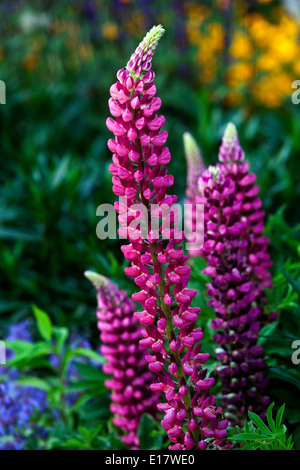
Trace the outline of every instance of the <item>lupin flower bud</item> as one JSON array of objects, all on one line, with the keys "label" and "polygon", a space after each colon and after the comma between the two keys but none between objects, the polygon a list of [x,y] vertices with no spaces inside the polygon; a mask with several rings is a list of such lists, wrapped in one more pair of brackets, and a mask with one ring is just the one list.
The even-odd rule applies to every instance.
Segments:
[{"label": "lupin flower bud", "polygon": [[133,315],[135,311],[135,304],[130,300],[125,291],[119,290],[117,286],[104,277],[96,273],[88,271],[84,274],[92,283],[97,291],[98,311],[97,309],[98,327],[101,333],[100,338],[102,343],[101,351],[107,362],[103,367],[103,371],[111,377],[105,381],[106,387],[112,391],[111,397],[112,403],[110,408],[114,416],[112,422],[124,432],[122,439],[127,446],[133,449],[139,449],[139,443],[137,432],[141,416],[145,413],[155,415],[158,398],[151,392],[150,386],[155,377],[146,368],[147,364],[145,350],[138,344],[141,337],[141,330]]},{"label": "lupin flower bud", "polygon": [[244,153],[239,143],[235,126],[231,122],[226,128],[219,154],[219,163],[205,171],[199,181],[199,189],[202,195],[202,201],[205,205],[205,241],[201,253],[207,260],[209,266],[202,271],[211,278],[211,283],[207,285],[210,304],[214,309],[217,317],[212,323],[212,328],[217,331],[213,338],[219,347],[216,351],[216,358],[222,362],[217,371],[222,380],[222,391],[223,405],[228,412],[227,416],[232,424],[241,423],[247,415],[248,410],[262,414],[266,411],[268,400],[264,393],[267,383],[263,350],[257,343],[257,338],[262,325],[275,317],[275,313],[268,318],[264,311],[266,300],[265,288],[272,288],[271,276],[268,270],[272,265],[268,252],[268,238],[263,236],[264,226],[264,212],[261,208],[261,201],[258,196],[259,188],[255,183],[256,177],[253,173],[249,173],[249,163],[244,160]]},{"label": "lupin flower bud", "polygon": [[[172,157],[166,146],[167,132],[161,130],[166,120],[157,114],[161,104],[161,99],[155,96],[154,73],[151,69],[151,59],[158,40],[165,30],[160,26],[152,28],[133,55],[126,69],[120,70],[117,75],[118,81],[111,88],[110,110],[117,121],[108,120],[107,125],[114,135],[114,139],[109,140],[108,145],[113,154],[113,163],[111,170],[113,177],[113,192],[121,198],[121,203],[115,204],[121,226],[119,233],[128,238],[130,244],[122,246],[122,251],[131,264],[125,271],[128,276],[133,277],[140,290],[132,296],[134,301],[142,303],[142,311],[134,314],[143,327],[140,345],[150,350],[146,357],[150,370],[156,374],[158,380],[151,385],[151,391],[164,394],[165,402],[157,406],[165,415],[161,423],[172,442],[170,449],[213,448],[226,448],[225,433],[220,434],[222,409],[216,405],[216,398],[208,393],[214,380],[206,377],[206,370],[202,367],[209,357],[201,352],[202,330],[194,326],[201,308],[191,308],[191,303],[197,292],[187,287],[191,269],[186,265],[188,260],[181,247],[186,236],[175,227],[177,214],[174,206],[178,198],[167,193],[173,183],[173,175],[168,175],[166,166]],[[209,437],[209,444],[204,440]]]},{"label": "lupin flower bud", "polygon": [[193,199],[195,194],[199,194],[198,183],[199,178],[206,169],[201,152],[194,138],[189,132],[185,132],[183,135],[184,148],[187,166],[187,186],[186,193],[187,197]]},{"label": "lupin flower bud", "polygon": [[[185,229],[188,234],[195,234],[197,237],[203,230],[203,220],[202,211],[197,211],[198,197],[199,194],[198,183],[199,178],[205,170],[205,166],[200,149],[199,149],[195,140],[189,132],[185,132],[183,136],[184,148],[187,167],[187,179],[186,198],[184,202],[185,206],[184,205],[185,210],[184,214],[185,218]],[[195,246],[187,251],[190,256],[198,256],[200,253],[201,242],[198,247]]]}]

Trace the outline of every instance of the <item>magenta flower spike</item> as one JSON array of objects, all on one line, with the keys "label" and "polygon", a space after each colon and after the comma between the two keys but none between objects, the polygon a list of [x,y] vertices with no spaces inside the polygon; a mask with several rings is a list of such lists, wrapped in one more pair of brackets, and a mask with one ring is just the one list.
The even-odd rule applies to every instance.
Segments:
[{"label": "magenta flower spike", "polygon": [[219,346],[216,350],[216,356],[223,364],[216,369],[222,380],[222,402],[227,411],[226,416],[232,424],[241,424],[247,415],[248,410],[263,414],[266,410],[269,400],[265,395],[265,389],[267,385],[263,348],[256,343],[260,327],[277,316],[275,312],[268,317],[263,311],[266,300],[265,288],[272,288],[271,276],[268,270],[272,265],[268,251],[268,238],[263,236],[264,228],[262,204],[258,196],[259,188],[255,183],[256,179],[255,173],[249,173],[249,163],[244,160],[244,153],[239,143],[236,127],[230,122],[226,128],[219,154],[219,163],[214,167],[209,167],[199,179],[199,189],[202,195],[201,201],[205,204],[205,242],[202,249],[202,254],[207,260],[209,266],[202,271],[211,278],[211,283],[207,284],[208,295],[212,298],[209,303],[214,309],[217,318],[212,321],[212,328],[217,331],[213,339]]},{"label": "magenta flower spike", "polygon": [[[183,136],[184,148],[187,167],[187,179],[186,198],[184,202],[185,206],[185,210],[184,214],[185,218],[185,228],[187,233],[190,234],[194,233],[199,235],[202,230],[203,232],[203,221],[202,212],[197,214],[198,195],[199,197],[198,181],[200,177],[206,169],[200,149],[199,149],[195,140],[189,132],[185,132]],[[187,250],[190,257],[198,256],[201,252],[200,243],[198,248],[194,248]]]},{"label": "magenta flower spike", "polygon": [[[133,295],[133,300],[142,304],[142,311],[134,314],[143,327],[140,345],[150,350],[146,357],[150,370],[156,374],[158,380],[150,386],[153,392],[164,394],[165,401],[159,404],[158,408],[164,415],[161,423],[172,443],[170,450],[185,449],[226,448],[232,446],[225,441],[227,421],[222,419],[222,409],[216,403],[216,398],[209,393],[214,381],[203,367],[209,358],[208,354],[201,352],[202,330],[194,327],[201,308],[191,307],[191,303],[197,292],[189,287],[190,267],[186,265],[188,260],[181,247],[185,238],[183,232],[178,232],[175,227],[176,213],[170,216],[171,221],[169,229],[164,227],[164,216],[177,200],[177,196],[167,194],[173,183],[173,175],[168,175],[166,166],[171,159],[170,150],[166,147],[167,131],[161,131],[166,119],[157,113],[162,104],[160,98],[156,97],[155,76],[151,68],[152,56],[158,41],[165,31],[161,26],[155,26],[146,36],[133,55],[126,68],[117,73],[118,81],[110,89],[111,96],[109,103],[111,113],[115,119],[108,118],[107,126],[115,136],[107,142],[113,154],[113,163],[110,168],[113,178],[113,191],[121,200],[115,204],[121,226],[118,234],[128,238],[129,244],[121,246],[124,256],[132,264],[124,270],[128,276],[132,277],[140,290]],[[156,210],[151,210],[156,203]]]},{"label": "magenta flower spike", "polygon": [[96,273],[88,271],[84,274],[92,283],[96,289],[98,306],[97,314],[98,322],[97,326],[100,331],[101,351],[107,362],[103,367],[103,371],[111,377],[105,381],[106,387],[112,391],[110,408],[114,416],[113,423],[123,431],[122,441],[129,447],[133,449],[139,449],[139,442],[137,434],[139,423],[143,414],[147,413],[155,416],[158,399],[150,390],[150,386],[154,379],[153,374],[147,370],[146,352],[139,344],[141,337],[141,329],[133,315],[135,311],[135,305],[123,290],[119,290],[116,285],[104,277]]}]

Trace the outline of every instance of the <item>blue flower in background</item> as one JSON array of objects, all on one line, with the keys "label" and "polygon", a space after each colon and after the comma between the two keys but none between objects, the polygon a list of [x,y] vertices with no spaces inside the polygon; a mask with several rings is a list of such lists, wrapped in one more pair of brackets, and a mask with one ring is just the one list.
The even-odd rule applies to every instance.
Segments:
[{"label": "blue flower in background", "polygon": [[[0,372],[0,450],[21,450],[28,447],[29,439],[43,439],[47,437],[53,425],[57,425],[61,418],[59,410],[53,407],[48,400],[46,392],[37,388],[25,385],[18,384],[17,380],[23,377],[17,368],[13,367],[1,366]],[[81,378],[77,371],[76,363],[84,363],[99,367],[99,364],[94,363],[91,359],[82,356],[78,356],[69,363],[65,380],[66,392],[62,398],[68,409],[72,407],[80,397],[80,393],[72,390],[67,390],[67,386],[71,383]],[[73,350],[81,348],[88,349],[93,349],[90,343],[83,335],[71,334],[68,343],[60,354],[51,354],[48,358],[49,362],[57,371],[61,369],[67,349]],[[34,342],[30,329],[32,325],[31,321],[26,320],[11,326],[5,341],[25,341],[30,343]],[[40,424],[45,415],[50,419],[49,423],[46,427]],[[14,356],[14,352],[8,348],[7,353],[7,359],[12,359]]]},{"label": "blue flower in background", "polygon": [[32,336],[30,332],[31,323],[29,320],[25,320],[15,325],[11,325],[9,333],[6,339],[6,341],[15,341],[20,340],[29,342],[33,342]]},{"label": "blue flower in background", "polygon": [[[18,371],[14,368],[0,367],[0,450],[20,450],[24,448],[29,437],[43,437],[45,434],[45,430],[37,424],[37,420],[32,420],[35,415],[42,415],[46,411],[48,406],[46,393],[36,388],[19,385],[15,382],[19,377]],[[32,342],[32,337],[29,330],[30,326],[30,322],[26,320],[18,324],[12,326],[8,335],[5,341],[13,341],[20,340]],[[12,351],[8,350],[7,355],[8,358],[14,357]]]}]

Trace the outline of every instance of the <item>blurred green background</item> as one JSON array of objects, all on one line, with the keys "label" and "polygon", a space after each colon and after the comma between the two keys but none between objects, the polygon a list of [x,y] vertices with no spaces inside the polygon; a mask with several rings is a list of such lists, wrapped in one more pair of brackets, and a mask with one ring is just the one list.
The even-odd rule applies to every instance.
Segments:
[{"label": "blurred green background", "polygon": [[[184,131],[190,131],[198,142],[207,165],[215,163],[224,127],[229,120],[235,123],[252,170],[257,174],[267,221],[267,233],[270,237],[275,287],[270,296],[269,309],[279,308],[280,320],[270,334],[283,334],[285,344],[268,342],[265,346],[269,356],[269,366],[283,365],[290,367],[290,340],[300,329],[298,305],[300,256],[299,227],[300,190],[299,173],[300,138],[300,107],[291,102],[292,82],[300,78],[300,4],[292,0],[216,0],[212,1],[140,0],[9,1],[0,0],[0,79],[6,83],[6,104],[0,105],[1,190],[0,195],[0,338],[4,337],[11,325],[32,316],[31,307],[33,303],[48,313],[55,325],[83,333],[98,346],[94,292],[82,273],[89,268],[110,277],[131,292],[135,286],[125,278],[119,240],[97,240],[96,233],[98,204],[114,202],[109,171],[111,156],[106,144],[110,136],[105,124],[108,114],[109,87],[116,81],[116,72],[126,64],[131,54],[151,26],[160,23],[167,29],[154,57],[157,91],[162,100],[172,159],[170,170],[175,176],[175,191],[183,202],[186,182],[186,169],[182,138]],[[282,376],[276,369],[273,373],[274,396],[291,403],[291,424],[299,422],[299,405],[294,404],[300,378]],[[203,322],[213,314],[207,309],[202,287],[198,299],[203,309]],[[193,266],[193,282],[199,285],[201,263],[198,259]],[[289,395],[285,397],[279,379],[289,382]]]}]

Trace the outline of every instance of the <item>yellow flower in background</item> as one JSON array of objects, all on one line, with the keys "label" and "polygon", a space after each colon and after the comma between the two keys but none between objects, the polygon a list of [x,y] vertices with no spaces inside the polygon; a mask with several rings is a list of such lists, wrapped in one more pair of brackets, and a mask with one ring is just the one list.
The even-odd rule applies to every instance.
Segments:
[{"label": "yellow flower in background", "polygon": [[116,40],[118,37],[118,27],[116,23],[110,21],[108,22],[107,22],[103,25],[102,30],[103,37],[108,40]]},{"label": "yellow flower in background", "polygon": [[233,40],[230,48],[230,52],[231,56],[237,59],[250,59],[253,53],[253,47],[250,40],[249,35],[239,31],[236,31],[233,36]]},{"label": "yellow flower in background", "polygon": [[299,22],[296,21],[290,17],[285,14],[282,14],[280,18],[281,28],[286,32],[287,36],[297,41],[298,37],[299,39],[300,27]]},{"label": "yellow flower in background", "polygon": [[262,71],[263,72],[269,72],[276,71],[280,70],[281,66],[280,64],[275,56],[269,53],[265,53],[260,56],[259,57],[256,62],[256,64],[258,72]]},{"label": "yellow flower in background", "polygon": [[253,87],[253,91],[254,95],[259,103],[267,105],[269,107],[275,107],[279,106],[286,97],[291,95],[291,87],[293,79],[289,74],[283,73],[275,74],[272,77],[268,76],[262,79],[257,83]]},{"label": "yellow flower in background", "polygon": [[211,23],[208,27],[208,36],[210,40],[210,47],[216,51],[220,51],[223,49],[224,45],[224,34],[222,25],[219,23],[213,22],[215,23]]},{"label": "yellow flower in background", "polygon": [[[187,36],[190,43],[196,48],[195,59],[199,69],[199,79],[201,83],[213,85],[215,80],[220,78],[220,69],[228,88],[228,92],[224,101],[231,105],[240,103],[244,100],[256,102],[262,105],[273,108],[281,105],[291,95],[291,83],[300,73],[300,22],[288,15],[281,7],[275,6],[271,11],[270,19],[258,12],[254,13],[243,14],[243,10],[236,9],[235,14],[240,15],[240,20],[233,23],[235,29],[230,33],[231,41],[228,53],[224,50],[224,42],[225,28],[221,13],[221,21],[217,23],[215,13],[211,10],[193,3],[189,3],[186,9],[187,13]],[[220,0],[217,4],[221,12],[227,2]],[[272,3],[272,0],[260,0],[260,3]],[[224,62],[224,58],[229,56],[229,62]]]},{"label": "yellow flower in background", "polygon": [[270,49],[269,47],[270,52],[279,62],[284,63],[288,63],[292,61],[297,55],[299,51],[299,48],[297,44],[286,36],[284,33],[280,32],[275,34],[273,39],[270,43]]},{"label": "yellow flower in background", "polygon": [[272,87],[269,80],[265,80],[267,81],[262,81],[254,85],[252,91],[253,91],[253,95],[256,99],[259,104],[265,105],[268,107],[273,108],[279,106],[281,103],[281,99],[280,95],[275,88],[272,88]]},{"label": "yellow flower in background", "polygon": [[211,12],[209,8],[205,6],[192,2],[188,2],[185,6],[185,8],[187,15],[189,19],[195,19],[198,21],[203,22],[203,20],[211,15]]},{"label": "yellow flower in background", "polygon": [[251,63],[245,62],[240,62],[230,66],[227,73],[227,77],[228,85],[234,87],[238,86],[239,85],[245,85],[253,76],[254,71],[253,66]]},{"label": "yellow flower in background", "polygon": [[261,48],[265,48],[269,46],[270,42],[274,37],[274,33],[276,33],[276,28],[266,20],[260,15],[250,15],[254,18],[250,18],[249,31],[251,36],[255,42],[257,46]]}]

